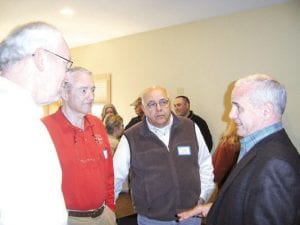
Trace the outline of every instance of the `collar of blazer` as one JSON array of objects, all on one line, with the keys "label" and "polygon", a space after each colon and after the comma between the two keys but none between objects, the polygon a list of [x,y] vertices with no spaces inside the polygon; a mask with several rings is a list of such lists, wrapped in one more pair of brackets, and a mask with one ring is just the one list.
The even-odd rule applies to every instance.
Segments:
[{"label": "collar of blazer", "polygon": [[259,148],[255,148],[255,147],[247,153],[240,161],[236,164],[231,173],[225,182],[221,189],[219,194],[225,193],[226,190],[236,178],[249,163],[256,157],[258,149],[262,150]]}]

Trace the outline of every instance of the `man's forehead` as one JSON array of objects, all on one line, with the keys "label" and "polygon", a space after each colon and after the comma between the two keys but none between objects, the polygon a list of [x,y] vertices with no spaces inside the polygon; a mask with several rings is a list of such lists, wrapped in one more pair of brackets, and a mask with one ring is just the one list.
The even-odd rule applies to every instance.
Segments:
[{"label": "man's forehead", "polygon": [[145,99],[149,100],[154,99],[166,98],[167,97],[165,92],[159,89],[155,89],[157,90],[153,90],[149,92],[145,95]]},{"label": "man's forehead", "polygon": [[85,81],[86,82],[94,82],[93,79],[94,78],[90,75],[85,73],[75,73],[73,77],[74,83],[80,83]]},{"label": "man's forehead", "polygon": [[248,98],[248,95],[247,95],[250,90],[250,89],[246,87],[247,88],[240,86],[242,87],[235,87],[232,91],[231,96],[231,100],[234,101],[239,101],[245,98]]},{"label": "man's forehead", "polygon": [[87,88],[95,88],[94,82],[90,81],[80,81],[78,80],[73,83],[73,87],[78,89]]},{"label": "man's forehead", "polygon": [[174,99],[174,103],[182,103],[180,104],[184,103],[184,99],[180,97]]}]

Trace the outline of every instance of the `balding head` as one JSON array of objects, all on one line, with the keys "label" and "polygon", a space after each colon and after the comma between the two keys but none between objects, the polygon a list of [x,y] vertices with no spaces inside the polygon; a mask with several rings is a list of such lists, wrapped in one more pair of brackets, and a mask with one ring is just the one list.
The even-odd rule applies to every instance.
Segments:
[{"label": "balding head", "polygon": [[165,88],[158,86],[153,86],[144,90],[141,96],[142,100],[143,108],[144,113],[147,118],[149,123],[155,126],[160,128],[166,126],[170,121],[171,111],[169,97],[167,90]]},{"label": "balding head", "polygon": [[70,66],[70,54],[69,49],[60,32],[55,28],[47,23],[39,22],[34,22],[18,27],[9,34],[9,36],[0,43],[0,65],[1,75],[29,91],[37,104],[49,104],[58,99],[59,97],[59,89],[66,72],[67,66]]}]

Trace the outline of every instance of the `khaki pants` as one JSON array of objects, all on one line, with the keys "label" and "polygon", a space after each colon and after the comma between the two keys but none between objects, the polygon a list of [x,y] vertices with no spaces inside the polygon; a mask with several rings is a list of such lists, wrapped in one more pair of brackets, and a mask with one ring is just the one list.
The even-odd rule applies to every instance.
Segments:
[{"label": "khaki pants", "polygon": [[95,218],[87,217],[75,217],[69,216],[68,219],[68,225],[116,225],[116,220],[115,213],[107,206],[105,206],[103,213],[99,216]]}]

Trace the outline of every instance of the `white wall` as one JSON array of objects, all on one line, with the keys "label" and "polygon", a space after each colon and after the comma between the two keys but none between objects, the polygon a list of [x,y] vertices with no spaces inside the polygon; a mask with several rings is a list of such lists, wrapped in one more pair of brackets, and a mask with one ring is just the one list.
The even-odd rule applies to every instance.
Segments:
[{"label": "white wall", "polygon": [[285,85],[288,91],[288,104],[284,119],[284,123],[291,138],[296,146],[300,151],[300,126],[299,119],[300,111],[299,107],[300,89],[300,1],[294,1],[261,9],[209,19],[125,37],[78,48],[72,49],[71,53],[76,65],[83,66],[91,70],[94,74],[112,73],[112,101],[127,124],[131,117],[135,115],[133,110],[129,105],[144,88],[154,84],[162,85],[168,89],[172,97],[181,94],[187,95],[191,100],[193,110],[207,121],[214,138],[215,148],[219,137],[226,124],[224,120],[229,109],[228,90],[229,85],[238,78],[246,75],[260,72],[272,75]]}]

